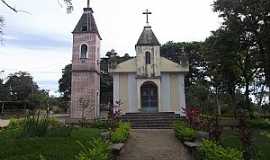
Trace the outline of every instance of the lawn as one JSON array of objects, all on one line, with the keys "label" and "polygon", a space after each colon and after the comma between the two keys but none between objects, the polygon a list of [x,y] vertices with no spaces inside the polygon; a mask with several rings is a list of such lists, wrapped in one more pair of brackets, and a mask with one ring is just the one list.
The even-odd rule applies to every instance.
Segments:
[{"label": "lawn", "polygon": [[80,129],[73,129],[70,136],[66,137],[44,137],[38,138],[40,137],[30,138],[19,138],[19,129],[4,130],[0,131],[0,159],[3,160],[43,160],[41,156],[45,157],[46,160],[74,160],[74,155],[77,155],[80,151],[80,147],[77,142],[78,141],[83,143],[90,140],[94,137],[98,137],[100,134],[100,129],[78,128]]},{"label": "lawn", "polygon": [[[270,129],[263,130],[257,129],[258,130],[254,131],[253,135],[256,148],[256,149],[261,157],[261,160],[269,160],[270,158],[270,154],[269,150],[270,146]],[[237,132],[238,131],[225,130],[222,136],[222,144],[224,144],[224,146],[233,147],[240,149],[240,145],[239,136]]]}]

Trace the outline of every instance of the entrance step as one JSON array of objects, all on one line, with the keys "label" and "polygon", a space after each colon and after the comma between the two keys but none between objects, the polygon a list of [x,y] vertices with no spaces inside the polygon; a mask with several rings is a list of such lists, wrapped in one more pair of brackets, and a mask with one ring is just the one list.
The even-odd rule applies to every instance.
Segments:
[{"label": "entrance step", "polygon": [[122,121],[131,123],[132,128],[141,129],[166,129],[173,128],[173,124],[177,117],[175,113],[173,112],[160,112],[156,113],[128,113],[122,116],[121,119]]}]

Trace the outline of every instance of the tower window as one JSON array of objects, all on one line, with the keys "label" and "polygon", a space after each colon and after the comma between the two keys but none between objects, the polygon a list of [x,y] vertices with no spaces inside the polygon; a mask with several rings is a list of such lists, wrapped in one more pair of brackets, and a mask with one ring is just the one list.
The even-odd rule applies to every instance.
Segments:
[{"label": "tower window", "polygon": [[84,25],[82,27],[82,32],[86,32],[87,31],[87,27],[88,26]]},{"label": "tower window", "polygon": [[145,55],[145,63],[147,64],[151,64],[151,56],[150,52],[146,52]]},{"label": "tower window", "polygon": [[87,57],[87,52],[88,48],[86,44],[82,44],[84,45],[81,45],[81,51],[80,58],[82,59],[86,59]]}]

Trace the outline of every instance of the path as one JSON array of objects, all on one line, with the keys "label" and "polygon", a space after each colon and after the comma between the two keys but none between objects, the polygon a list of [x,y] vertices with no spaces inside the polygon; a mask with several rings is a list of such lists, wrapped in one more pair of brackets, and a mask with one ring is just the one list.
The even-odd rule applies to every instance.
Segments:
[{"label": "path", "polygon": [[137,130],[132,130],[130,136],[130,137],[126,145],[122,151],[121,151],[119,160],[190,160],[190,158],[186,150],[180,142],[175,138],[174,131],[169,129],[139,129]]}]

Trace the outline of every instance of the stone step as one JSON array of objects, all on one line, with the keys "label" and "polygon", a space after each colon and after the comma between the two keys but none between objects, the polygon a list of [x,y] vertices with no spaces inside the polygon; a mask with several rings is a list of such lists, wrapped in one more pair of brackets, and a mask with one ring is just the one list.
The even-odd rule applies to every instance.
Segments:
[{"label": "stone step", "polygon": [[133,128],[140,129],[167,129],[172,128],[173,124],[173,122],[178,118],[176,118],[177,116],[172,112],[161,112],[159,113],[128,113],[122,116],[121,119],[126,122],[130,122],[132,127]]},{"label": "stone step", "polygon": [[160,124],[144,124],[136,125],[138,124],[134,124],[133,123],[132,128],[158,128],[156,129],[163,128],[171,128],[174,126],[167,124],[162,124],[164,125]]},{"label": "stone step", "polygon": [[163,117],[153,117],[155,118],[151,117],[153,118],[149,117],[142,117],[144,118],[138,117],[125,117],[123,118],[124,117],[120,118],[124,121],[173,121],[177,120],[177,118]]},{"label": "stone step", "polygon": [[150,113],[142,112],[138,112],[136,113],[127,113],[124,115],[175,115],[175,113],[173,112],[162,112]]}]

